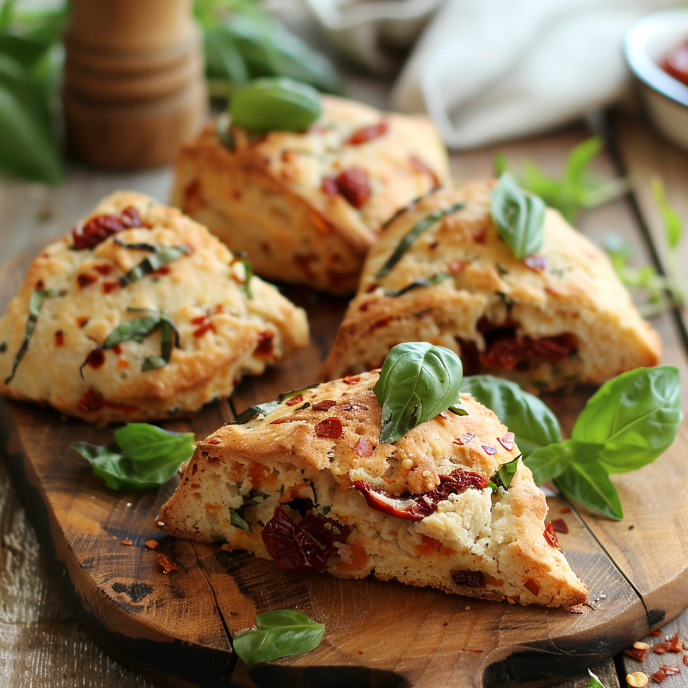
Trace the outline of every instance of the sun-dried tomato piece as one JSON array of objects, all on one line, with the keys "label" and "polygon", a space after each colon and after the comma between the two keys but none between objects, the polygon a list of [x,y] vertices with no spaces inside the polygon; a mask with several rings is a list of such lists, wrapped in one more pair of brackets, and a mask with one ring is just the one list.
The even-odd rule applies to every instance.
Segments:
[{"label": "sun-dried tomato piece", "polygon": [[101,410],[104,406],[103,401],[103,397],[97,392],[90,387],[84,394],[78,403],[78,409],[83,412],[93,412]]},{"label": "sun-dried tomato piece", "polygon": [[365,458],[372,456],[376,445],[371,444],[365,437],[361,436],[356,443],[353,448],[354,452],[360,456],[360,457]]},{"label": "sun-dried tomato piece", "polygon": [[345,145],[360,145],[385,134],[389,128],[389,124],[387,120],[383,119],[377,124],[362,128],[353,133],[349,139],[345,141]]},{"label": "sun-dried tomato piece", "polygon": [[91,274],[87,273],[80,273],[76,279],[78,285],[80,289],[83,289],[96,281],[97,277]]},{"label": "sun-dried tomato piece", "polygon": [[498,438],[498,442],[508,451],[512,451],[515,446],[515,434],[512,432],[507,432],[502,438]]},{"label": "sun-dried tomato piece", "polygon": [[457,469],[449,475],[439,476],[440,484],[433,490],[420,494],[414,495],[406,494],[399,496],[392,495],[381,488],[372,485],[363,481],[355,481],[352,486],[363,493],[369,507],[386,514],[410,520],[421,520],[435,512],[440,502],[445,500],[452,494],[459,494],[470,488],[484,489],[489,481],[482,476],[474,472]]},{"label": "sun-dried tomato piece", "polygon": [[317,437],[333,439],[338,439],[342,434],[342,424],[339,418],[335,417],[330,417],[320,422],[315,426],[314,430]]},{"label": "sun-dried tomato piece", "polygon": [[334,542],[344,542],[350,533],[351,529],[321,515],[308,512],[299,525],[295,524],[281,506],[276,506],[272,518],[261,532],[261,536],[266,549],[277,565],[292,572],[299,573],[326,568],[328,559],[337,552]]},{"label": "sun-dried tomato piece", "polygon": [[73,228],[72,232],[74,247],[78,250],[91,249],[114,234],[125,229],[144,226],[138,210],[131,206],[123,210],[119,215],[105,214],[93,217],[83,225]]},{"label": "sun-dried tomato piece", "polygon": [[60,347],[64,345],[64,332],[61,330],[59,330],[54,333],[55,343],[56,347]]},{"label": "sun-dried tomato piece", "polygon": [[161,552],[157,554],[159,563],[162,567],[165,574],[168,574],[178,569],[178,565],[173,561],[166,555]]},{"label": "sun-dried tomato piece", "polygon": [[555,519],[550,522],[553,530],[560,533],[566,534],[570,531],[564,519],[560,518],[559,519]]},{"label": "sun-dried tomato piece", "polygon": [[568,357],[570,353],[575,347],[575,342],[571,336],[565,335],[555,337],[536,339],[527,336],[519,337],[506,334],[496,338],[487,348],[484,354],[480,355],[480,363],[485,366],[506,369],[513,369],[518,364],[533,358],[543,358],[552,363],[563,360]]},{"label": "sun-dried tomato piece", "polygon": [[273,352],[275,332],[270,331],[259,332],[257,346],[254,353],[259,356],[265,356],[269,355]]},{"label": "sun-dried tomato piece", "polygon": [[453,443],[461,446],[467,444],[475,438],[475,435],[470,433],[466,433],[460,437],[453,439]]},{"label": "sun-dried tomato piece", "polygon": [[481,571],[459,570],[455,570],[450,573],[455,584],[468,587],[485,587],[485,582],[483,573]]},{"label": "sun-dried tomato piece", "polygon": [[335,179],[335,182],[339,192],[354,208],[359,209],[366,203],[370,196],[371,192],[368,173],[363,167],[355,166],[341,172]]},{"label": "sun-dried tomato piece", "polygon": [[288,406],[292,406],[302,402],[304,397],[300,394],[299,394],[293,397],[292,397],[284,403]]},{"label": "sun-dried tomato piece", "polygon": [[561,551],[562,550],[555,532],[552,525],[552,522],[548,522],[545,527],[544,534],[545,539],[549,545]]},{"label": "sun-dried tomato piece", "polygon": [[639,661],[644,661],[647,652],[647,648],[639,648],[631,647],[623,651],[624,653],[633,658]]},{"label": "sun-dried tomato piece", "polygon": [[524,587],[536,597],[539,593],[540,587],[531,577],[524,582]]},{"label": "sun-dried tomato piece", "polygon": [[312,409],[318,411],[328,411],[333,407],[337,405],[337,402],[333,400],[322,400],[312,405]]},{"label": "sun-dried tomato piece", "polygon": [[547,261],[546,257],[542,255],[533,254],[524,258],[523,262],[526,266],[532,270],[537,272],[541,272],[547,269]]}]

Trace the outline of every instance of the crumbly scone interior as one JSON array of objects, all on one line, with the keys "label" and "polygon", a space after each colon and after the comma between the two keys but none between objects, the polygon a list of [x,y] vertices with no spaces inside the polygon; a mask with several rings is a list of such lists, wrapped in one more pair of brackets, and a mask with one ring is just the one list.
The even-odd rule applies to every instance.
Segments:
[{"label": "crumbly scone interior", "polygon": [[[274,438],[271,449],[284,452],[270,461],[242,455],[241,449],[225,452],[229,436],[235,448],[253,433],[256,437],[266,428],[309,427],[313,421],[336,412],[337,406],[324,413],[279,408],[261,419],[222,429],[199,444],[196,455],[184,472],[181,486],[159,515],[170,534],[206,541],[225,541],[228,548],[248,550],[263,558],[271,559],[261,534],[279,507],[297,527],[304,517],[323,516],[325,527],[345,536],[333,544],[336,550],[324,570],[338,577],[361,578],[373,573],[376,577],[478,597],[555,606],[584,601],[586,592],[561,553],[544,539],[545,498],[533,483],[530,471],[520,462],[508,490],[470,487],[439,502],[435,512],[421,520],[412,521],[371,508],[356,484],[358,480],[377,489],[381,498],[395,504],[412,494],[421,493],[438,482],[437,476],[447,476],[459,470],[500,482],[496,475],[500,464],[513,460],[519,453],[515,444],[508,452],[497,440],[507,431],[492,414],[465,395],[461,396],[470,416],[438,418],[423,425],[443,424],[408,446],[378,445],[366,459],[351,451],[364,436],[370,438],[370,425],[356,420],[356,415],[343,417],[347,428],[341,449],[334,444],[325,450],[321,466],[304,466],[294,455],[287,442]],[[373,405],[371,376],[364,396],[344,396],[342,405],[334,387],[302,394],[304,400],[335,399],[341,408]],[[467,444],[450,443],[451,450],[443,448],[448,433],[463,433]],[[489,440],[476,432],[488,419]],[[417,449],[425,449],[426,457],[418,457]]]}]

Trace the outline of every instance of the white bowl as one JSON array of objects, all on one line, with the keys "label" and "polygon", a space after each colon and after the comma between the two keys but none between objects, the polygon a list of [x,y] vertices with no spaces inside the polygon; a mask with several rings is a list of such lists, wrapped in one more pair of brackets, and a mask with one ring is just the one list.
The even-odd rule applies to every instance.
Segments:
[{"label": "white bowl", "polygon": [[638,83],[643,105],[648,116],[658,131],[675,144],[688,150],[688,87],[664,71],[660,66],[668,55],[688,40],[688,8],[679,8],[651,14],[633,25],[625,36],[625,54],[627,62]]}]

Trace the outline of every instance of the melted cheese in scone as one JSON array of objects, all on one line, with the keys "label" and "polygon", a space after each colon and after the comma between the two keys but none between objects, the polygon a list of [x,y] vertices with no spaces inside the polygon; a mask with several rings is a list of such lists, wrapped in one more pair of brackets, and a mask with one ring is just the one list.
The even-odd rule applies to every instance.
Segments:
[{"label": "melted cheese in scone", "polygon": [[[380,410],[373,388],[380,374],[372,372],[306,389],[242,425],[226,425],[201,442],[182,476],[182,483],[158,516],[162,527],[172,535],[207,542],[225,541],[229,548],[250,550],[263,559],[283,556],[276,561],[289,568],[294,562],[286,532],[303,532],[320,542],[321,559],[299,564],[299,571],[320,569],[339,577],[361,578],[368,575],[480,597],[556,606],[572,605],[585,600],[587,591],[545,532],[546,501],[541,491],[534,485],[530,471],[521,463],[516,445],[496,416],[469,396],[461,395],[466,417],[447,412],[414,428],[395,444],[379,444]],[[448,491],[421,518],[408,518],[402,505],[433,504],[432,495],[458,477],[466,480],[462,488]],[[508,488],[488,486],[501,465],[516,459],[519,466]]]},{"label": "melted cheese in scone", "polygon": [[[50,404],[59,410],[95,422],[168,418],[176,414],[195,411],[213,398],[229,396],[243,374],[260,374],[268,364],[278,362],[309,341],[306,314],[281,296],[275,288],[254,277],[247,286],[246,265],[197,222],[138,193],[118,192],[101,201],[93,214],[62,239],[46,247],[31,264],[24,284],[0,321],[0,394]],[[138,321],[143,329],[112,344],[112,336]],[[37,293],[45,295],[34,316],[29,311]],[[35,328],[27,340],[27,325],[31,322]],[[165,356],[164,340],[174,345]],[[169,324],[161,324],[163,314]]]}]

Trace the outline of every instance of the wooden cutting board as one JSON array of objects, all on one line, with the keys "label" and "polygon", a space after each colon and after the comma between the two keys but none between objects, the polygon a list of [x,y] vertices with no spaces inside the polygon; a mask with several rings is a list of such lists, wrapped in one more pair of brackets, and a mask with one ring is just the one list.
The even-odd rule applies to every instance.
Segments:
[{"label": "wooden cutting board", "polygon": [[[110,654],[168,686],[326,686],[415,687],[540,685],[583,672],[679,614],[688,604],[688,502],[683,494],[688,480],[688,431],[684,424],[673,446],[651,466],[637,472],[614,477],[626,514],[620,523],[595,518],[556,498],[549,498],[550,518],[564,518],[571,532],[559,537],[570,564],[589,587],[591,605],[581,613],[480,601],[373,579],[346,581],[319,574],[297,576],[246,554],[169,538],[154,527],[155,515],[177,485],[176,477],[156,492],[113,493],[93,476],[87,464],[67,446],[77,440],[103,444],[112,440],[112,429],[93,427],[30,404],[6,402],[1,417],[7,456],[41,538],[76,605],[82,609],[83,625]],[[326,625],[325,641],[313,652],[249,669],[231,652],[231,634],[254,624],[256,614],[276,608],[297,608]],[[345,302],[293,293],[287,294],[307,307],[313,332],[311,348],[299,353],[289,366],[243,382],[232,399],[236,411],[313,382],[343,314]],[[200,439],[234,415],[227,401],[208,406],[192,420],[168,423],[170,429],[194,431]],[[25,256],[0,269],[0,310],[16,290],[31,256]],[[546,399],[568,427],[587,397],[583,393]],[[662,329],[668,361],[680,365],[685,383],[685,356],[672,329]],[[482,176],[485,154],[480,159],[462,158],[458,176]],[[165,575],[157,559],[161,551],[180,566],[175,572]],[[157,551],[148,550],[143,543],[153,538],[160,543]]]}]

